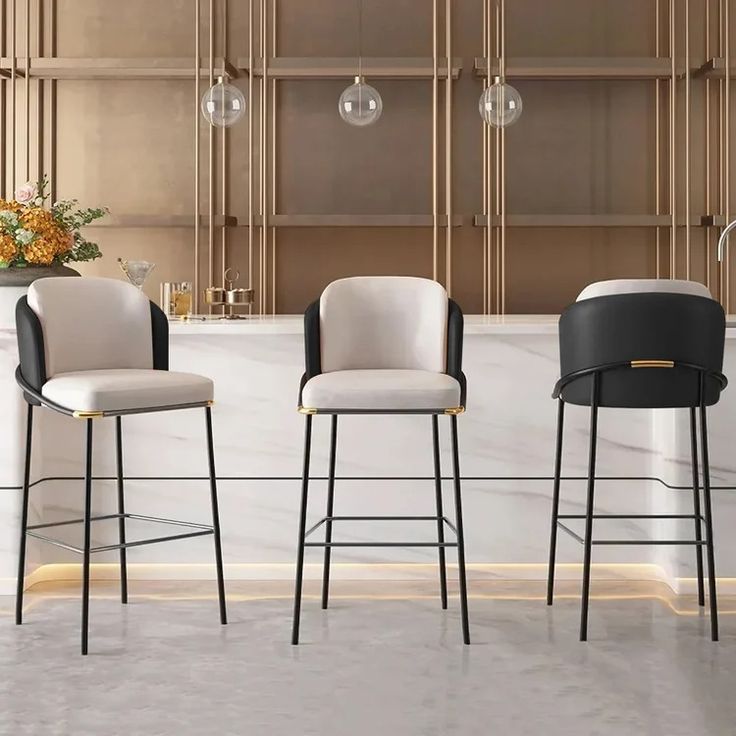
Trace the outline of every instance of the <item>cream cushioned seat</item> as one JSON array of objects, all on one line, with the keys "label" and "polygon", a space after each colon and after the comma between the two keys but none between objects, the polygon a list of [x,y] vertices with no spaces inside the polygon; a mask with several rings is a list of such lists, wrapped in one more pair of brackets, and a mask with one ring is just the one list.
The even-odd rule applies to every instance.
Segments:
[{"label": "cream cushioned seat", "polygon": [[457,408],[460,404],[461,396],[460,384],[454,377],[433,371],[398,369],[371,369],[365,370],[341,370],[313,376],[304,386],[302,397],[304,407],[322,410],[339,409],[368,410],[419,410]]},{"label": "cream cushioned seat", "polygon": [[72,372],[57,374],[42,386],[42,395],[52,401],[75,411],[115,411],[179,405],[211,401],[214,393],[213,382],[208,378],[192,374],[150,369],[109,369]]}]

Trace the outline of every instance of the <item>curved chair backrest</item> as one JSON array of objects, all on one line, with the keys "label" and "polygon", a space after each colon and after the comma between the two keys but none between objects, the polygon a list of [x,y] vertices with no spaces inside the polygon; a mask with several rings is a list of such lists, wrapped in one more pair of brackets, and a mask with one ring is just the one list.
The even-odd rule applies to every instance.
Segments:
[{"label": "curved chair backrest", "polygon": [[[660,280],[605,281],[587,287],[575,303],[563,312],[559,325],[561,376],[565,376],[598,367],[635,361],[674,361],[674,367],[637,368],[625,367],[599,373],[599,406],[646,408],[697,406],[700,402],[700,371],[685,366],[697,366],[707,372],[719,374],[722,370],[725,336],[725,314],[720,304],[712,299],[704,286],[692,282]],[[587,405],[591,403],[592,376],[588,374],[573,380],[562,387],[562,398],[569,403]],[[712,375],[705,378],[705,403],[711,405],[718,401],[722,387],[719,379]]]},{"label": "curved chair backrest", "polygon": [[649,279],[622,279],[618,280],[607,280],[593,283],[584,288],[578,297],[577,301],[603,296],[609,296],[619,294],[644,293],[674,293],[687,294],[711,299],[712,295],[705,285],[700,283],[687,280]]},{"label": "curved chair backrest", "polygon": [[412,369],[442,372],[446,371],[447,351],[448,298],[444,288],[437,282],[424,278],[390,277],[358,277],[341,279],[328,285],[322,294],[319,305],[321,366],[323,372],[354,369]]},{"label": "curved chair backrest", "polygon": [[27,296],[20,299],[16,309],[16,319],[21,367],[21,374],[32,387],[39,391],[44,382],[55,375],[78,371],[130,368],[135,369],[168,369],[168,325],[164,314],[134,286],[120,280],[100,278],[47,278],[35,281],[29,288]]}]

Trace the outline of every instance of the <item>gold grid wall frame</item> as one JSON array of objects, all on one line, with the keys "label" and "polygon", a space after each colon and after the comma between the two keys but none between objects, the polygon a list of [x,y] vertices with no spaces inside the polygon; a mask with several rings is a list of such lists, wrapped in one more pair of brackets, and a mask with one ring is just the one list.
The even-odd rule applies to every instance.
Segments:
[{"label": "gold grid wall frame", "polygon": [[[57,192],[57,96],[65,79],[188,80],[191,84],[193,171],[191,214],[139,215],[113,212],[107,227],[190,228],[192,278],[198,311],[204,286],[225,284],[225,271],[236,260],[257,300],[247,311],[266,315],[280,311],[281,275],[285,266],[281,230],[315,228],[417,228],[427,232],[428,273],[455,294],[479,293],[479,310],[487,314],[508,312],[510,298],[519,294],[508,264],[521,228],[633,228],[652,232],[654,276],[666,278],[695,278],[704,281],[730,312],[733,300],[732,255],[722,268],[715,262],[715,241],[736,210],[733,188],[733,48],[735,0],[645,0],[653,21],[652,56],[644,58],[522,58],[508,45],[515,0],[478,0],[477,39],[469,46],[468,34],[454,31],[455,20],[466,11],[451,0],[429,0],[420,7],[431,17],[431,57],[366,57],[365,66],[368,78],[425,80],[431,103],[431,143],[426,152],[431,181],[427,181],[427,214],[285,214],[279,201],[281,80],[352,79],[355,58],[283,57],[280,36],[286,19],[285,0],[192,0],[191,54],[185,57],[71,58],[58,56],[58,0],[0,0],[0,196],[9,197],[21,182],[48,174],[53,196],[75,196],[75,192]],[[455,89],[463,68],[477,79],[477,93],[497,75],[536,82],[574,80],[649,80],[653,97],[651,132],[653,150],[652,213],[569,214],[521,213],[509,190],[509,138],[518,132],[487,128]],[[246,134],[235,149],[231,131],[209,128],[200,113],[201,93],[224,72],[247,94]],[[456,183],[471,174],[458,131],[470,128],[457,117],[474,116],[481,172],[478,215]],[[461,245],[475,225],[480,244],[477,268],[467,269],[462,259],[477,257]],[[234,158],[247,160],[247,173],[242,181],[231,176]],[[474,52],[482,52],[470,71],[462,61]],[[524,116],[540,114],[527,105]],[[231,24],[234,9],[242,25]]]}]

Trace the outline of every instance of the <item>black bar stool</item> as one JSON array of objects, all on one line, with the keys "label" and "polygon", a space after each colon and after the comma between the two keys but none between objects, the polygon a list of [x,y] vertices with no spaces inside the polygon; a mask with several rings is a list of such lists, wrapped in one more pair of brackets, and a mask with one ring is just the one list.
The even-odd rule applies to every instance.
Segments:
[{"label": "black bar stool", "polygon": [[[624,541],[593,539],[593,522],[597,519],[614,518],[693,519],[695,540],[647,540],[636,544],[694,545],[697,559],[699,604],[705,604],[702,548],[706,548],[712,639],[718,640],[718,627],[706,408],[716,403],[727,383],[722,371],[725,336],[725,317],[723,309],[702,284],[687,281],[642,279],[600,282],[587,287],[560,318],[559,327],[561,377],[552,394],[558,401],[558,414],[547,603],[553,603],[555,560],[558,527],[584,545],[584,552],[580,638],[584,642],[587,636],[592,546],[628,543]],[[598,409],[603,408],[689,408],[690,416],[694,514],[655,514],[632,517],[594,514],[595,473]],[[589,463],[586,514],[559,514],[564,408],[566,403],[590,407]],[[701,513],[697,440],[697,412],[700,417],[704,514]],[[565,522],[585,519],[584,537],[573,532]]]},{"label": "black bar stool", "polygon": [[[22,624],[26,539],[30,536],[81,554],[83,571],[81,652],[88,653],[88,627],[90,559],[92,553],[120,550],[121,603],[127,603],[127,548],[149,544],[208,535],[214,536],[220,615],[222,625],[227,622],[211,417],[213,381],[194,374],[169,372],[168,322],[163,312],[132,285],[118,280],[95,278],[49,278],[35,281],[17,305],[16,318],[20,363],[15,375],[28,405],[26,445],[16,605],[16,624]],[[122,416],[176,410],[202,407],[205,411],[212,514],[211,526],[133,514],[125,512],[122,437]],[[28,526],[28,514],[33,412],[38,405],[86,422],[85,502],[84,519]],[[118,513],[92,517],[92,457],[93,421],[105,417],[115,417]],[[161,537],[130,542],[125,539],[127,519],[178,525],[182,531]],[[91,547],[91,521],[118,519],[119,543]],[[83,523],[84,539],[82,548],[69,545],[47,536],[47,529]]]},{"label": "black bar stool", "polygon": [[[445,548],[457,547],[463,639],[465,644],[470,644],[457,428],[457,416],[465,410],[466,382],[462,369],[463,316],[459,307],[436,281],[406,277],[357,277],[334,281],[305,312],[306,371],[302,379],[299,397],[299,412],[305,415],[305,442],[292,641],[298,645],[305,547],[324,547],[322,608],[328,608],[331,549],[356,546],[395,547],[436,547],[439,551],[440,583],[442,607],[447,608]],[[332,522],[357,518],[333,516],[338,415],[348,414],[431,415],[435,478],[436,516],[358,517],[371,520],[401,519],[433,521],[436,525],[437,541],[420,543],[404,542],[335,542],[332,538]],[[312,417],[323,414],[332,416],[327,514],[307,531],[306,524],[310,459]],[[454,524],[443,514],[438,421],[439,415],[449,415],[451,427],[456,518]],[[311,534],[324,528],[325,541],[307,541]],[[457,541],[445,542],[445,528],[454,533]]]}]

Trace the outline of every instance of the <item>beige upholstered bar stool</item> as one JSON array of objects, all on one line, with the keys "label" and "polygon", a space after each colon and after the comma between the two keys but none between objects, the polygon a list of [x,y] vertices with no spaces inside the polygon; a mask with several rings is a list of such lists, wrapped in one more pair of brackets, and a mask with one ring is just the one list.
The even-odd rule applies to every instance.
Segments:
[{"label": "beige upholstered bar stool", "polygon": [[[460,309],[440,284],[432,280],[406,277],[359,277],[335,280],[305,312],[306,369],[302,379],[299,396],[299,411],[305,415],[305,443],[292,642],[298,644],[305,548],[324,547],[324,563],[322,605],[328,607],[331,549],[346,547],[437,547],[439,552],[441,602],[447,608],[445,548],[456,547],[458,558],[463,641],[470,643],[457,430],[457,417],[465,410],[466,382],[462,369],[463,317]],[[432,421],[435,478],[436,516],[389,517],[342,517],[333,515],[338,415],[363,415],[427,415]],[[409,519],[415,521],[430,521],[436,524],[437,541],[420,543],[404,542],[356,542],[332,540],[333,522],[358,519],[368,520]],[[313,528],[306,530],[312,418],[321,415],[332,416],[327,513]],[[439,443],[438,416],[449,416],[452,441],[456,518],[454,525],[443,513]],[[312,541],[309,536],[324,529],[324,541]],[[456,536],[456,541],[445,541],[446,528]]]},{"label": "beige upholstered bar stool", "polygon": [[[121,601],[127,603],[127,578],[126,549],[136,546],[213,534],[221,624],[227,622],[212,432],[211,406],[213,401],[213,381],[198,375],[169,371],[168,321],[162,311],[132,285],[122,281],[98,278],[49,278],[34,282],[17,304],[16,317],[20,362],[15,375],[28,405],[26,447],[15,623],[22,624],[26,537],[31,536],[82,554],[83,568],[81,654],[88,652],[88,628],[90,557],[93,553],[120,549]],[[211,526],[131,514],[125,512],[122,437],[122,416],[187,409],[205,409],[212,517]],[[83,546],[66,545],[46,535],[48,530],[61,524],[48,523],[28,526],[28,509],[34,407],[44,407],[86,423],[85,505],[83,518],[62,524],[83,523]],[[118,513],[92,517],[92,444],[94,423],[105,417],[115,417],[116,437]],[[127,519],[170,524],[181,527],[180,533],[131,542],[125,540]],[[91,522],[104,519],[118,519],[119,543],[100,547],[91,546]]]}]

